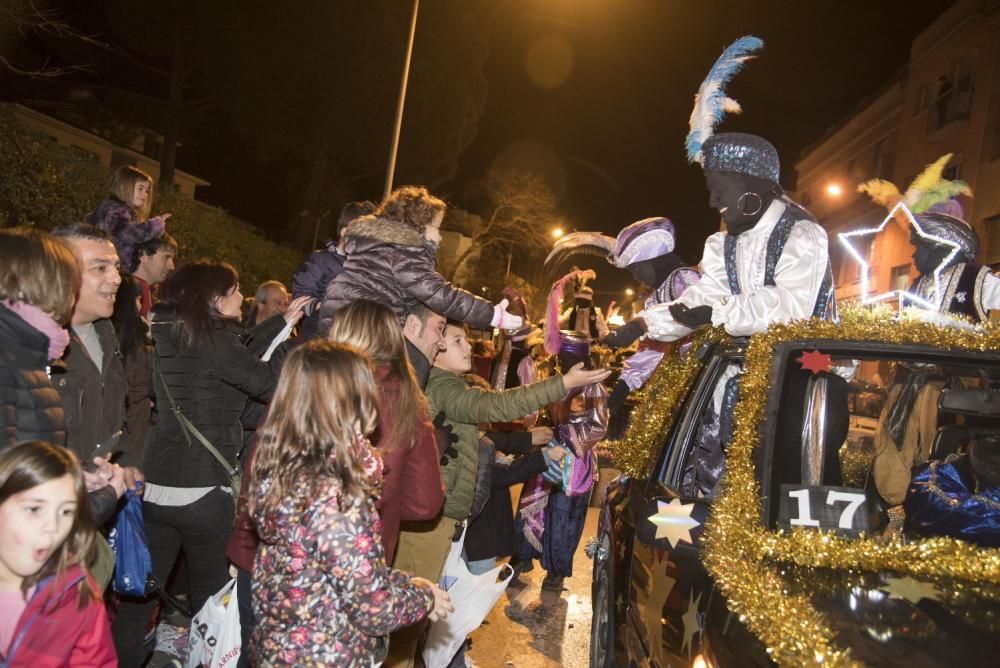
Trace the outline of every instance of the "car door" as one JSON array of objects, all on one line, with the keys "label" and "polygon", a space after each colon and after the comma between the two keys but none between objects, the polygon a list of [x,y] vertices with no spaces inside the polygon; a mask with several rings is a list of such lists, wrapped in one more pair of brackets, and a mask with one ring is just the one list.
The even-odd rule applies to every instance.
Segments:
[{"label": "car door", "polygon": [[648,484],[633,501],[638,509],[630,567],[624,641],[627,653],[641,665],[658,666],[688,666],[698,649],[698,636],[711,582],[699,560],[698,543],[710,506],[711,484],[700,486],[691,471],[697,465],[698,449],[707,445],[708,436],[723,414],[729,386],[729,400],[741,366],[740,358],[720,356],[710,359],[677,418]]}]

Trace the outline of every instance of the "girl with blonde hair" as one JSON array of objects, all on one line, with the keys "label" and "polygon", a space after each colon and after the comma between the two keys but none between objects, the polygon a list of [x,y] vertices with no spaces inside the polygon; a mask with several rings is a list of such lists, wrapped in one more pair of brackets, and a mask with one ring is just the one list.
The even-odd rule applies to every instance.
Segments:
[{"label": "girl with blonde hair", "polygon": [[388,633],[428,617],[433,620],[444,618],[452,609],[448,595],[430,582],[387,567],[379,535],[380,523],[374,504],[382,485],[382,461],[367,439],[378,423],[377,410],[378,395],[370,363],[356,348],[316,339],[292,351],[286,361],[250,468],[250,512],[261,540],[253,573],[253,609],[257,623],[251,642],[254,661],[263,665],[377,665],[386,655]]},{"label": "girl with blonde hair", "polygon": [[169,213],[150,218],[153,196],[153,179],[149,174],[133,166],[123,165],[116,169],[111,179],[109,196],[102,201],[94,211],[87,215],[86,221],[108,233],[112,238],[118,254],[122,272],[132,274],[138,267],[139,257],[136,247],[162,236]]},{"label": "girl with blonde hair", "polygon": [[428,417],[426,402],[406,353],[405,340],[392,309],[376,303],[362,300],[353,303],[338,313],[329,335],[331,341],[356,347],[371,358],[378,390],[379,420],[374,442],[385,464],[382,494],[377,505],[382,521],[382,540],[387,562],[392,564],[401,521],[426,521],[434,518],[440,510],[444,498],[440,474],[439,457],[433,428]]}]

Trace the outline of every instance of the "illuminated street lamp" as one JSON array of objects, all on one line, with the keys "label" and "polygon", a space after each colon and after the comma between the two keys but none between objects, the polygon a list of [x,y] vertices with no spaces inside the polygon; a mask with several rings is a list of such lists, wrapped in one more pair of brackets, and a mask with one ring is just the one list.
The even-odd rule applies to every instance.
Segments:
[{"label": "illuminated street lamp", "polygon": [[562,228],[557,227],[553,229],[551,233],[553,237],[553,238],[557,239],[561,238],[564,234],[564,232]]},{"label": "illuminated street lamp", "polygon": [[634,295],[635,294],[633,289],[629,287],[625,289],[625,295],[630,297]]},{"label": "illuminated street lamp", "polygon": [[825,190],[828,195],[835,198],[842,196],[843,190],[840,184],[834,182],[829,184],[828,184]]}]

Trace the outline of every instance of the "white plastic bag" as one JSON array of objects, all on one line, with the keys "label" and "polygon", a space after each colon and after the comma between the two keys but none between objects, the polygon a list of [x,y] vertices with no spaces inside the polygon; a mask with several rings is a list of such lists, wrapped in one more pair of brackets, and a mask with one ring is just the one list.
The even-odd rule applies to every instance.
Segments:
[{"label": "white plastic bag", "polygon": [[[503,564],[481,575],[475,575],[470,573],[462,557],[465,535],[464,531],[462,538],[453,543],[445,564],[441,580],[441,587],[447,590],[455,610],[445,619],[431,624],[423,652],[424,662],[427,668],[445,668],[459,650],[469,634],[480,626],[510,582],[514,572],[509,565]],[[511,572],[503,579],[498,581],[499,574],[505,569]]]},{"label": "white plastic bag", "polygon": [[237,598],[236,578],[233,579],[206,601],[204,605],[192,619],[186,668],[228,668],[236,666],[241,652],[241,631]]}]

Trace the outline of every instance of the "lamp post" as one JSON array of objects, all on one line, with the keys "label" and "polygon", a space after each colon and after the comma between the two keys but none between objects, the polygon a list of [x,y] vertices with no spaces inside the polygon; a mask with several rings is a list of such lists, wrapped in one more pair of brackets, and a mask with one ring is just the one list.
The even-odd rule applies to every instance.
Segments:
[{"label": "lamp post", "polygon": [[396,111],[395,120],[386,177],[383,201],[387,199],[392,190],[401,127],[412,53],[419,7],[419,0],[414,0],[407,47],[405,55],[404,65]]}]

